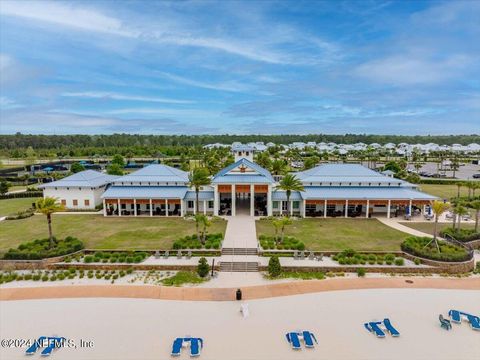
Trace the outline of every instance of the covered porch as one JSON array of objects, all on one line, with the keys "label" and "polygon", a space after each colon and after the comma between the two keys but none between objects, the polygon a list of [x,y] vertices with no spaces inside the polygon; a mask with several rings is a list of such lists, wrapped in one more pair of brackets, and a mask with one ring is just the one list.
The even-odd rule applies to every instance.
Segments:
[{"label": "covered porch", "polygon": [[271,196],[270,185],[250,183],[252,184],[219,184],[215,186],[215,192],[217,208],[215,210],[217,215],[236,216],[236,215],[263,216],[267,216],[267,214],[271,214]]},{"label": "covered porch", "polygon": [[160,199],[156,198],[152,199],[119,199],[103,199],[104,207],[104,216],[179,216],[183,216],[182,199]]}]

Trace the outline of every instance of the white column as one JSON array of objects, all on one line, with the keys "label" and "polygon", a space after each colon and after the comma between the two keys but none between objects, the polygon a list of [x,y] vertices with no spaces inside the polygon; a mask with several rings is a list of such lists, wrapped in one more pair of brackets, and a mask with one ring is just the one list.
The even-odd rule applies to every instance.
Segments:
[{"label": "white column", "polygon": [[411,218],[413,218],[412,205],[412,200],[410,200],[409,203],[409,211]]},{"label": "white column", "polygon": [[345,218],[348,218],[348,198],[345,203]]},{"label": "white column", "polygon": [[387,209],[387,218],[390,218],[391,208],[391,200],[388,200]]},{"label": "white column", "polygon": [[250,186],[250,216],[254,216],[255,215],[254,208],[254,186],[252,183]]},{"label": "white column", "polygon": [[231,186],[231,212],[232,216],[235,216],[236,214],[236,197],[235,186],[233,183]]},{"label": "white column", "polygon": [[149,204],[150,216],[153,216],[153,204],[152,199],[149,199]]},{"label": "white column", "polygon": [[306,217],[306,202],[307,201],[303,200],[301,202],[301,217],[304,218]]},{"label": "white column", "polygon": [[279,213],[281,217],[283,214],[283,201],[279,201],[279,209],[280,213]]},{"label": "white column", "polygon": [[137,208],[136,199],[134,199],[134,216],[137,216]]},{"label": "white column", "polygon": [[369,200],[367,200],[366,211],[366,218],[369,218]]},{"label": "white column", "polygon": [[107,216],[106,206],[106,202],[104,198],[103,200],[103,216]]},{"label": "white column", "polygon": [[293,202],[291,199],[290,201],[287,205],[289,208],[289,213],[291,217],[293,214]]},{"label": "white column", "polygon": [[165,199],[165,212],[166,214],[164,215],[168,217],[169,216],[169,212],[168,209],[169,211],[168,199]]},{"label": "white column", "polygon": [[121,212],[120,199],[117,199],[118,212],[118,216],[121,216]]},{"label": "white column", "polygon": [[184,215],[184,202],[186,202],[182,199],[180,202],[180,216],[183,217]]},{"label": "white column", "polygon": [[327,216],[327,201],[325,198],[324,203],[324,218],[328,217]]},{"label": "white column", "polygon": [[205,199],[203,202],[203,212],[205,216],[207,213],[207,202]]},{"label": "white column", "polygon": [[272,194],[272,187],[269,183],[267,191],[267,216],[272,216],[273,212]]},{"label": "white column", "polygon": [[214,216],[218,216],[219,215],[219,211],[220,199],[218,189],[218,185],[215,185],[214,188]]}]

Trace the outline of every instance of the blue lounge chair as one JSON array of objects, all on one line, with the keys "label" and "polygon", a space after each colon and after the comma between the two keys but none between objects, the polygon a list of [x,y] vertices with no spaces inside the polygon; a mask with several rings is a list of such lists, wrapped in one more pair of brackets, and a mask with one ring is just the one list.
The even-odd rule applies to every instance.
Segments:
[{"label": "blue lounge chair", "polygon": [[314,346],[314,342],[318,344],[314,334],[308,331],[303,331],[302,334],[303,339],[306,347],[309,348],[313,348]]},{"label": "blue lounge chair", "polygon": [[203,347],[203,340],[200,338],[191,338],[190,341],[190,355],[191,357],[195,357],[200,355],[200,351]]},{"label": "blue lounge chair", "polygon": [[171,355],[174,356],[179,356],[182,348],[183,343],[183,339],[181,338],[176,338],[173,343]]},{"label": "blue lounge chair", "polygon": [[288,341],[291,345],[293,350],[300,350],[301,348],[301,346],[298,334],[299,333],[291,332],[287,334],[286,335]]},{"label": "blue lounge chair", "polygon": [[457,310],[450,310],[448,314],[453,322],[457,323],[461,323],[461,316],[459,311]]},{"label": "blue lounge chair", "polygon": [[26,355],[31,355],[35,354],[38,349],[38,348],[43,346],[43,342],[48,338],[45,336],[41,336],[26,350]]},{"label": "blue lounge chair", "polygon": [[370,322],[368,324],[371,329],[370,331],[380,338],[384,338],[385,337],[385,333],[384,332],[378,325],[382,323],[383,322]]},{"label": "blue lounge chair", "polygon": [[392,335],[390,336],[396,337],[400,336],[400,334],[393,326],[388,318],[385,318],[383,322],[385,327],[390,334]]},{"label": "blue lounge chair", "polygon": [[475,330],[480,330],[480,318],[477,316],[472,315],[468,314],[466,314],[468,320],[472,329]]}]

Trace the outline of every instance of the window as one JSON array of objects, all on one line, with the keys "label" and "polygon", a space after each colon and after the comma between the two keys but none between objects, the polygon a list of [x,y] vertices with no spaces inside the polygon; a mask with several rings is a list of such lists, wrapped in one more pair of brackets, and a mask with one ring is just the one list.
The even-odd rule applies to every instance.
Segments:
[{"label": "window", "polygon": [[208,208],[210,209],[214,207],[214,201],[208,201]]},{"label": "window", "polygon": [[278,201],[273,201],[272,205],[273,209],[278,209],[279,205]]},{"label": "window", "polygon": [[288,202],[284,201],[282,203],[282,209],[283,211],[287,211],[287,203]]},{"label": "window", "polygon": [[122,203],[121,205],[121,209],[126,209],[126,204]]},{"label": "window", "polygon": [[61,203],[64,207],[65,206],[67,205],[66,202],[66,201],[67,200],[63,199],[62,198]]},{"label": "window", "polygon": [[78,200],[77,199],[73,199],[73,206],[78,206]]},{"label": "window", "polygon": [[299,209],[300,205],[300,202],[298,201],[293,201],[293,209]]},{"label": "window", "polygon": [[130,209],[133,210],[134,210],[134,204],[130,204]]},{"label": "window", "polygon": [[191,201],[191,200],[187,202],[187,207],[190,208],[194,208],[194,201]]},{"label": "window", "polygon": [[87,199],[84,200],[84,205],[87,206],[91,205],[90,204],[89,200]]},{"label": "window", "polygon": [[150,210],[150,205],[148,202],[146,205],[146,210]]}]

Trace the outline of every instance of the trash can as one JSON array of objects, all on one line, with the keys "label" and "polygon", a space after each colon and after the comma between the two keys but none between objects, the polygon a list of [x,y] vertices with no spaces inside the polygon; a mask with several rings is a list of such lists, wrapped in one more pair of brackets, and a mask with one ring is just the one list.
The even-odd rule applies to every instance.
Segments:
[{"label": "trash can", "polygon": [[241,289],[237,289],[236,294],[236,300],[242,300],[242,293]]}]

